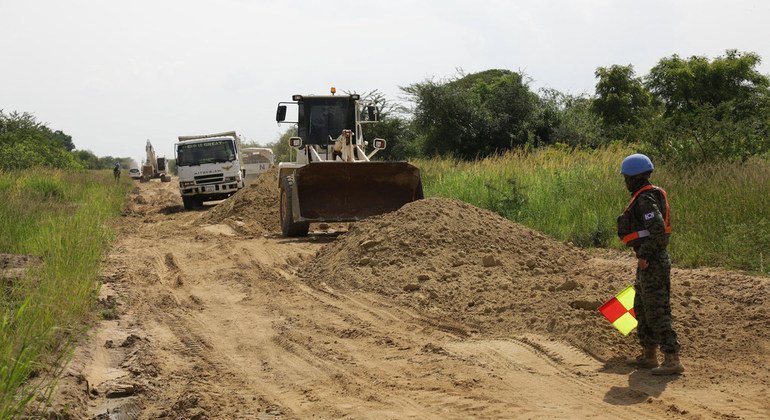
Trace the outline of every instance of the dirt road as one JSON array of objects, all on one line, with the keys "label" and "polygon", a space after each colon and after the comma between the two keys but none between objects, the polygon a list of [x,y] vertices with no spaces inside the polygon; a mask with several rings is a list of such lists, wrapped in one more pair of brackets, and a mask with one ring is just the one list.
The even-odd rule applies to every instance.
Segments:
[{"label": "dirt road", "polygon": [[[555,335],[524,328],[488,332],[469,321],[448,315],[447,310],[425,311],[402,300],[365,288],[342,287],[350,272],[330,270],[327,281],[309,278],[306,271],[323,263],[315,255],[345,237],[332,233],[314,233],[304,239],[285,239],[274,233],[250,236],[238,230],[238,224],[203,224],[202,212],[184,212],[174,182],[138,184],[127,213],[116,225],[118,237],[106,263],[100,303],[108,320],[102,321],[76,352],[54,399],[54,412],[74,418],[341,418],[479,418],[682,417],[691,418],[734,417],[760,418],[769,416],[767,358],[753,366],[742,366],[743,378],[734,379],[724,373],[727,360],[684,359],[690,369],[681,377],[657,378],[644,371],[633,371],[617,361],[600,360]],[[756,343],[767,354],[767,340]],[[383,271],[383,282],[393,273]],[[604,334],[614,334],[607,325]]]}]

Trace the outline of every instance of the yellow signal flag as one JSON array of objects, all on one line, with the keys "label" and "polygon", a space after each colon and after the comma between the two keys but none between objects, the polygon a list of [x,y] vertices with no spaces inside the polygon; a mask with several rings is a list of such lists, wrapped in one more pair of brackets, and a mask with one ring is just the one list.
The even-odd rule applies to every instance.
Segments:
[{"label": "yellow signal flag", "polygon": [[599,310],[606,319],[622,334],[626,336],[637,327],[638,322],[635,316],[634,307],[635,290],[633,286],[629,286],[622,291],[599,308]]}]

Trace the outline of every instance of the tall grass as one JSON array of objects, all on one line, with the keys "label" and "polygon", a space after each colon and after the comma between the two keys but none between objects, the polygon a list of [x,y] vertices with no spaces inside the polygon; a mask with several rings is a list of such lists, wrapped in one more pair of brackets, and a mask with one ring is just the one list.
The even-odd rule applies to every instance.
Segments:
[{"label": "tall grass", "polygon": [[[69,340],[82,326],[92,309],[101,260],[111,240],[111,234],[104,222],[119,213],[132,182],[127,178],[115,184],[109,171],[69,172],[54,170],[30,170],[0,174],[0,253],[30,254],[40,257],[42,262],[31,268],[22,280],[2,280],[3,294],[0,298],[0,418],[10,417],[21,412],[30,399],[46,390],[67,352]],[[39,379],[30,382],[31,376]]]},{"label": "tall grass", "polygon": [[[582,247],[622,247],[616,236],[615,221],[630,197],[618,172],[620,161],[633,150],[623,147],[612,147],[596,150],[574,150],[556,147],[531,152],[523,151],[510,152],[504,155],[471,162],[448,159],[419,160],[414,163],[421,168],[426,195],[456,198],[493,211],[558,239],[570,241]],[[653,183],[667,189],[671,203],[673,232],[670,249],[674,262],[681,266],[722,266],[769,274],[770,267],[770,161],[758,158],[743,164],[716,164],[691,170],[658,167],[652,177]]]}]

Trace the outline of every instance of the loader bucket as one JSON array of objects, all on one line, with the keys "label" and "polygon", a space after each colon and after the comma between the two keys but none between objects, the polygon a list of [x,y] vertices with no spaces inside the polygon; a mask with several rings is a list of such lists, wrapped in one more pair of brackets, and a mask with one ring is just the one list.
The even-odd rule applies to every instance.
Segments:
[{"label": "loader bucket", "polygon": [[353,221],[397,210],[405,204],[423,198],[423,193],[419,169],[405,162],[315,162],[296,169],[294,175],[301,219],[312,221]]}]

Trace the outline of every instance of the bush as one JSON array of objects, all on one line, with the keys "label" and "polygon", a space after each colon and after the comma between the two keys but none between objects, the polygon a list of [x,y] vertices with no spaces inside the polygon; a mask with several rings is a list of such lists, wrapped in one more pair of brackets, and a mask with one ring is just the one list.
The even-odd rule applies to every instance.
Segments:
[{"label": "bush", "polygon": [[20,114],[16,112],[6,113],[0,109],[0,170],[14,170],[42,166],[58,168],[78,168],[82,167],[75,157],[68,151],[73,147],[70,137],[60,131],[53,131],[35,119],[33,115],[26,113]]}]

